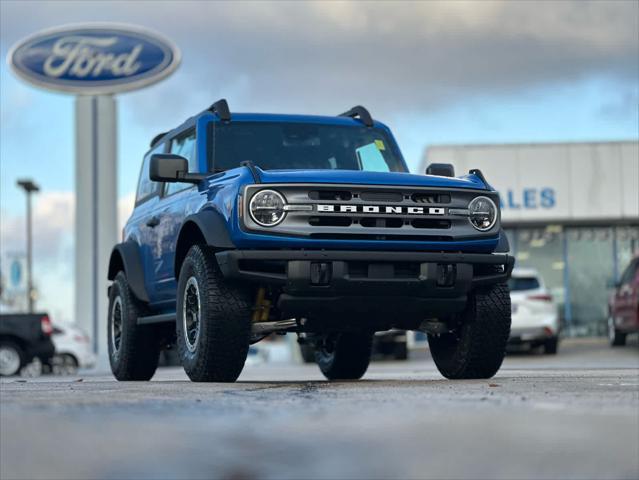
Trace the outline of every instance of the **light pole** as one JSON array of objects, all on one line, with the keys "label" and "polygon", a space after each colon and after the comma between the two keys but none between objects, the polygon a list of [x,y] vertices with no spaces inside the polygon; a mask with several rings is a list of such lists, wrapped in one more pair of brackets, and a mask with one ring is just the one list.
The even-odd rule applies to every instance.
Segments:
[{"label": "light pole", "polygon": [[30,179],[17,180],[17,185],[25,191],[27,202],[27,217],[26,221],[27,237],[27,286],[28,308],[28,313],[33,313],[34,297],[32,275],[32,220],[31,197],[32,193],[37,192],[41,189]]}]

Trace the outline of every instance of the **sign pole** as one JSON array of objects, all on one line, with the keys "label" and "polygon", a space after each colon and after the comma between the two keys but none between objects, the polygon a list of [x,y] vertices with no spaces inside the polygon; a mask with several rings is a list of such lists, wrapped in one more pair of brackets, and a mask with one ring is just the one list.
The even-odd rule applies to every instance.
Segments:
[{"label": "sign pole", "polygon": [[181,52],[171,41],[152,31],[133,25],[90,23],[58,27],[34,34],[13,46],[6,57],[15,74],[38,87],[75,94],[75,180],[76,192],[75,231],[75,321],[91,334],[93,350],[97,355],[98,368],[107,368],[108,264],[111,250],[118,241],[117,224],[117,114],[114,94],[143,88],[158,82],[173,73],[180,64]]},{"label": "sign pole", "polygon": [[27,221],[26,219],[27,227],[27,290],[28,312],[31,315],[34,311],[34,302],[33,279],[33,271],[32,264],[33,266],[32,229],[32,196],[30,191],[26,191],[27,203]]},{"label": "sign pole", "polygon": [[75,317],[77,322],[91,334],[94,352],[98,355],[98,362],[106,360],[106,314],[108,306],[107,291],[107,273],[109,257],[113,245],[117,243],[117,161],[116,102],[112,95],[80,96],[75,99],[76,121],[76,164],[75,267]]}]

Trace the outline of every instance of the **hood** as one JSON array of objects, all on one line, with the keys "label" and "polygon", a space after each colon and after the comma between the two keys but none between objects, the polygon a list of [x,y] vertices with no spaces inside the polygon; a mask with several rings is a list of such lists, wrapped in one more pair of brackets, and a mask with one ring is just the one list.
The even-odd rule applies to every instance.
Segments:
[{"label": "hood", "polygon": [[472,174],[457,178],[428,175],[420,175],[407,173],[387,172],[370,172],[350,170],[262,170],[258,168],[262,183],[316,183],[339,184],[374,185],[404,186],[450,188],[460,188],[489,190],[489,188],[480,178]]}]

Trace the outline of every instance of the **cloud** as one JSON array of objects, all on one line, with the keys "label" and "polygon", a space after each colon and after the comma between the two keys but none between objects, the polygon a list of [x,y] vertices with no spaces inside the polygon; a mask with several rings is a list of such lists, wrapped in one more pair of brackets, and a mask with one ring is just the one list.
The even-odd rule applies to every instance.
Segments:
[{"label": "cloud", "polygon": [[120,21],[144,25],[165,33],[183,49],[183,66],[179,73],[164,83],[131,96],[131,105],[141,121],[152,122],[160,117],[188,116],[218,97],[227,96],[233,109],[335,113],[360,102],[368,105],[381,117],[391,118],[462,103],[477,96],[510,94],[542,85],[568,84],[592,75],[607,76],[625,80],[630,85],[637,82],[639,49],[637,41],[639,2],[564,1],[560,2],[355,2],[142,2],[87,2],[3,3],[1,44],[5,47],[31,32],[47,26],[90,20]]},{"label": "cloud", "polygon": [[[34,258],[39,261],[49,262],[56,259],[60,256],[68,256],[69,236],[73,234],[73,229],[75,202],[73,192],[59,192],[51,191],[37,194],[33,198],[33,246]],[[1,213],[2,221],[2,227],[0,238],[3,252],[26,252],[26,227],[24,215],[11,215],[3,209]]]},{"label": "cloud", "polygon": [[[49,191],[39,193],[33,197],[33,241],[34,262],[43,262],[49,264],[59,261],[73,261],[73,252],[75,224],[75,196],[73,192],[67,191]],[[2,228],[0,232],[0,244],[2,248],[2,253],[26,251],[26,228],[24,215],[12,215],[3,209],[0,214]],[[135,194],[132,192],[119,198],[117,204],[119,229],[120,230],[132,212]]]}]

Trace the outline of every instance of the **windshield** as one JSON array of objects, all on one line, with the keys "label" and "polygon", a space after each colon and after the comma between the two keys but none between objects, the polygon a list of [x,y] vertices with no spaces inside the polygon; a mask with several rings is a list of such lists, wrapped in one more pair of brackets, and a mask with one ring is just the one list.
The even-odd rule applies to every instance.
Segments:
[{"label": "windshield", "polygon": [[406,172],[405,167],[384,130],[362,126],[319,125],[306,123],[241,122],[225,124],[213,122],[210,131],[209,166],[214,171],[221,171],[237,167],[244,161],[251,161],[264,170],[279,169],[311,169],[354,170],[377,172]]}]

